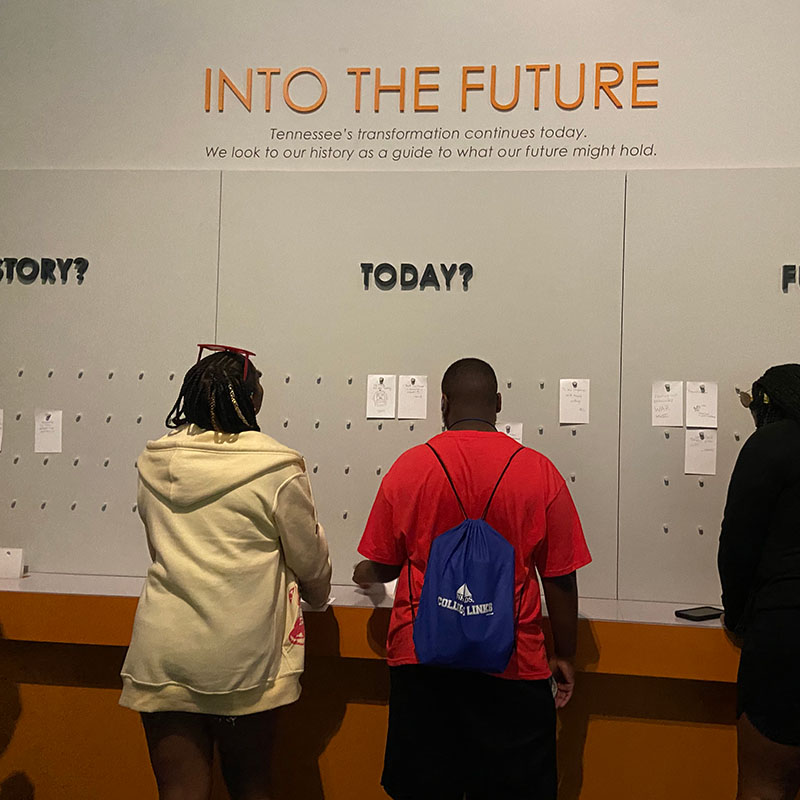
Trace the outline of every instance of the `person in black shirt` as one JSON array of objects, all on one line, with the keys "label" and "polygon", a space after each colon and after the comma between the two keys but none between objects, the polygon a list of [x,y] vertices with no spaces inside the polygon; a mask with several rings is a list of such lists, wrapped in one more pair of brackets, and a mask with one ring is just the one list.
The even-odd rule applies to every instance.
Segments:
[{"label": "person in black shirt", "polygon": [[793,800],[800,789],[800,364],[786,364],[772,367],[752,385],[752,393],[741,392],[740,400],[751,411],[757,429],[743,446],[731,476],[719,543],[718,564],[725,613],[724,624],[742,645],[737,685],[739,786],[736,800]]}]

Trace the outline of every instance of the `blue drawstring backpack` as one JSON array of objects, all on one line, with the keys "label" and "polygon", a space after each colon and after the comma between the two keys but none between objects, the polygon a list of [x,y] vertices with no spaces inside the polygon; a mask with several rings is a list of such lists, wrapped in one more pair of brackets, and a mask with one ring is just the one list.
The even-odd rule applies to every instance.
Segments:
[{"label": "blue drawstring backpack", "polygon": [[513,459],[524,447],[518,448],[508,460],[479,519],[469,519],[443,461],[434,448],[427,443],[444,470],[465,519],[456,526],[436,536],[432,542],[416,615],[411,590],[411,564],[408,568],[409,598],[412,613],[414,645],[419,663],[494,673],[504,672],[514,648],[516,619],[514,582],[515,570],[514,546],[485,521],[494,495]]}]

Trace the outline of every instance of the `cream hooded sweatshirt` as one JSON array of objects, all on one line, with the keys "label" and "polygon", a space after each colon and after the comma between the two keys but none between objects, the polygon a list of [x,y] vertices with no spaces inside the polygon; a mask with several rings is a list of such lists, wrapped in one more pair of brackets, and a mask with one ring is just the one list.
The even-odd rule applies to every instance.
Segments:
[{"label": "cream hooded sweatshirt", "polygon": [[304,665],[304,629],[299,597],[321,606],[329,595],[331,569],[324,532],[318,524],[305,465],[299,453],[256,431],[229,435],[186,426],[148,444],[138,461],[139,478],[138,504],[153,559],[137,609],[131,644],[122,669],[123,689],[121,704],[142,712],[172,710],[227,715],[249,714],[295,701],[300,695],[299,679]]}]

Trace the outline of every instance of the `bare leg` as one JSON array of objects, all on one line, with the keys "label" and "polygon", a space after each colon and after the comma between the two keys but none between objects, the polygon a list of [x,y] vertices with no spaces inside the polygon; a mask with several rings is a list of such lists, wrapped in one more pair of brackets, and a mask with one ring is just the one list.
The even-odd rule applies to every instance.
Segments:
[{"label": "bare leg", "polygon": [[160,800],[208,800],[210,794],[213,757],[213,741],[206,715],[180,712],[157,712],[141,714],[147,740],[151,762],[158,786]]},{"label": "bare leg", "polygon": [[215,721],[214,732],[220,753],[223,775],[232,800],[270,800],[270,759],[275,725],[275,711],[267,711],[238,717],[230,721]]},{"label": "bare leg", "polygon": [[789,746],[773,742],[758,731],[743,713],[738,722],[738,754],[739,774],[737,800],[794,800],[800,790],[800,747]]}]

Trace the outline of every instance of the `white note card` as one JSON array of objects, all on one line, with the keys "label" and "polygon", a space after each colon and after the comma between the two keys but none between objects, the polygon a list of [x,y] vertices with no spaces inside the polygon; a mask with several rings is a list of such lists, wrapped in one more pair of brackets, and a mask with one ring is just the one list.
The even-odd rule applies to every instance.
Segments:
[{"label": "white note card", "polygon": [[523,423],[519,422],[498,422],[496,424],[497,431],[504,433],[520,444],[522,444],[523,432]]},{"label": "white note card", "polygon": [[34,452],[39,453],[62,453],[62,410],[35,409],[35,443]]},{"label": "white note card", "polygon": [[559,423],[564,424],[584,424],[589,423],[590,409],[589,401],[590,379],[560,379]]},{"label": "white note card", "polygon": [[716,382],[696,382],[688,381],[686,385],[686,426],[692,428],[718,428],[718,423],[717,417],[718,389]]},{"label": "white note card", "polygon": [[398,390],[398,419],[427,419],[427,376],[421,375],[400,375]]},{"label": "white note card", "polygon": [[716,475],[717,446],[717,431],[713,429],[687,429],[685,441],[685,475]]},{"label": "white note card", "polygon": [[0,408],[0,453],[2,450],[3,432],[4,410]]},{"label": "white note card", "polygon": [[367,380],[367,389],[366,418],[394,418],[396,401],[396,375],[370,374]]},{"label": "white note card", "polygon": [[683,381],[667,381],[654,381],[652,385],[652,426],[683,427]]}]

